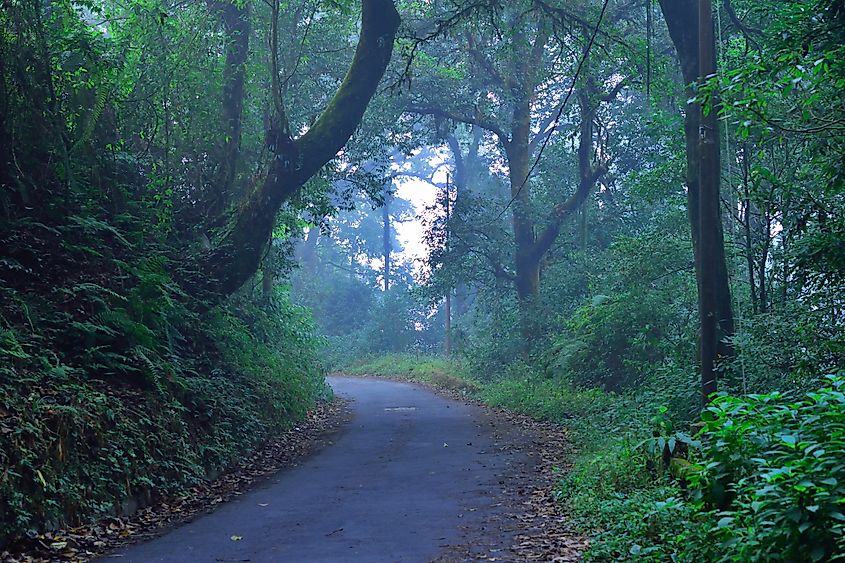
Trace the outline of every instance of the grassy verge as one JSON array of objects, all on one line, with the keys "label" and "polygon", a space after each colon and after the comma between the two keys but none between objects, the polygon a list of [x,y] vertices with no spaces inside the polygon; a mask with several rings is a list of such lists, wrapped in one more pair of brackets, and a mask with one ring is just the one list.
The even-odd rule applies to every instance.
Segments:
[{"label": "grassy verge", "polygon": [[444,358],[421,355],[405,354],[388,354],[357,362],[342,371],[354,375],[388,377],[431,385],[446,390],[459,392],[468,395],[475,396],[483,387],[479,381],[473,378],[464,365],[458,360],[452,360]]}]

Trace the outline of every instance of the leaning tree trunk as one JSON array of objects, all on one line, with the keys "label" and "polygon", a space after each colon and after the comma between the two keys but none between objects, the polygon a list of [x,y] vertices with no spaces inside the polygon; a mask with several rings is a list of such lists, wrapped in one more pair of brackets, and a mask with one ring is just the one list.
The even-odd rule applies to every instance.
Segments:
[{"label": "leaning tree trunk", "polygon": [[275,154],[264,183],[248,199],[216,246],[198,256],[196,260],[176,273],[186,291],[212,304],[219,302],[239,288],[256,273],[262,255],[275,224],[277,214],[283,202],[292,196],[323,166],[331,160],[349,139],[357,127],[389,63],[400,18],[391,0],[363,0],[360,39],[351,65],[343,82],[320,117],[304,135],[294,140],[280,123],[271,128],[268,144]]},{"label": "leaning tree trunk", "polygon": [[[717,107],[711,107],[709,123],[702,123],[700,104],[690,104],[685,113],[685,134],[687,158],[687,178],[688,212],[691,228],[702,319],[704,323],[715,322],[716,339],[712,350],[700,351],[700,361],[706,354],[714,357],[708,363],[717,358],[728,358],[733,356],[733,348],[726,339],[734,334],[734,324],[729,282],[724,247],[724,238],[720,216],[718,135],[720,127],[716,118]],[[659,0],[673,42],[677,50],[688,97],[692,98],[695,94],[691,86],[700,80],[699,54],[698,6],[698,0]],[[715,154],[710,154],[707,165],[713,183],[702,187],[701,180],[701,136],[702,126],[707,127],[704,131],[715,148]],[[701,308],[702,295],[706,299],[705,308]],[[711,31],[708,39],[711,43],[714,39]]]}]

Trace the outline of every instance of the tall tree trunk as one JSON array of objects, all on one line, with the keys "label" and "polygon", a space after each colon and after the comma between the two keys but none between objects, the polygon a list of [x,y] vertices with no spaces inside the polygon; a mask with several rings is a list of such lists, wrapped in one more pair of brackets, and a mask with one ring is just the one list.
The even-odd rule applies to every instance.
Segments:
[{"label": "tall tree trunk", "polygon": [[[472,189],[470,184],[475,182],[479,176],[481,165],[479,161],[479,149],[483,132],[482,128],[472,124],[471,129],[471,141],[466,155],[463,154],[460,143],[454,134],[447,136],[447,142],[454,159],[454,178],[455,196],[454,203],[455,215],[459,221],[466,204],[464,196]],[[455,318],[459,318],[468,312],[471,304],[467,298],[473,294],[474,288],[462,282],[455,286],[452,307]]]},{"label": "tall tree trunk", "polygon": [[272,240],[269,245],[269,249],[263,261],[262,268],[262,298],[265,304],[269,304],[271,302],[275,278],[273,252]]},{"label": "tall tree trunk", "polygon": [[769,303],[770,299],[768,290],[767,275],[767,265],[770,252],[772,237],[771,238],[772,217],[767,210],[764,212],[765,220],[761,221],[762,249],[758,267],[760,312],[765,313],[769,311]]},{"label": "tall tree trunk", "polygon": [[748,144],[743,142],[742,151],[742,216],[741,216],[748,274],[748,279],[752,309],[752,313],[757,314],[759,309],[756,282],[756,278],[754,254],[754,241],[753,237],[751,215],[752,207],[750,195],[750,166],[748,154]]},{"label": "tall tree trunk", "polygon": [[578,216],[578,247],[583,252],[587,251],[588,235],[588,209],[585,201],[580,208]]},{"label": "tall tree trunk", "polygon": [[[720,281],[716,265],[720,260],[724,261],[724,249],[720,211],[720,166],[719,125],[716,100],[712,98],[709,106],[700,106],[699,153],[699,251],[698,255],[700,334],[701,390],[703,402],[707,402],[711,394],[717,391],[717,370],[719,334],[718,286]],[[716,72],[715,39],[712,18],[712,5],[710,0],[699,0],[699,79],[701,85]]]},{"label": "tall tree trunk", "polygon": [[243,285],[257,271],[263,249],[275,225],[277,213],[283,202],[294,194],[323,166],[331,160],[349,139],[359,124],[389,62],[400,18],[391,0],[363,0],[360,38],[353,60],[345,78],[326,108],[311,128],[299,138],[293,139],[279,123],[272,128],[267,142],[275,154],[264,182],[243,205],[233,222],[214,248],[199,255],[195,261],[175,272],[187,291],[204,299],[210,304],[219,302]]},{"label": "tall tree trunk", "polygon": [[219,172],[215,187],[219,193],[217,208],[212,210],[213,219],[229,204],[233,201],[233,189],[239,160],[242,132],[242,120],[245,92],[245,70],[249,49],[250,21],[250,2],[238,3],[221,3],[222,19],[227,40],[223,84],[223,112],[224,138],[222,142],[222,155]]},{"label": "tall tree trunk", "polygon": [[[716,342],[706,354],[716,357],[728,358],[733,356],[732,346],[724,339],[734,334],[734,323],[726,259],[724,249],[724,238],[720,216],[721,211],[718,191],[713,192],[713,185],[707,185],[704,194],[700,182],[700,132],[704,131],[712,139],[716,154],[708,157],[707,165],[710,172],[719,172],[717,107],[712,107],[710,124],[703,124],[701,120],[701,107],[697,104],[690,104],[685,111],[685,135],[687,158],[687,178],[688,212],[692,236],[699,296],[705,295],[708,309],[713,308],[712,314],[716,332]],[[673,42],[678,53],[684,81],[687,85],[687,97],[692,98],[695,94],[691,86],[699,81],[699,28],[692,23],[698,20],[698,0],[659,0]],[[702,312],[704,322],[710,323],[709,312]],[[711,27],[709,41],[714,41]],[[717,189],[719,176],[715,177]],[[707,239],[702,242],[702,233]]]},{"label": "tall tree trunk", "polygon": [[530,130],[531,124],[530,99],[527,95],[515,102],[511,139],[505,148],[508,161],[511,196],[513,203],[512,222],[515,246],[515,283],[520,311],[521,333],[524,351],[528,351],[536,336],[539,328],[533,311],[540,284],[540,258],[535,251],[535,234],[530,202],[530,189],[527,184],[530,165]]},{"label": "tall tree trunk", "polygon": [[752,309],[752,313],[756,314],[760,311],[757,291],[756,268],[754,254],[754,241],[751,226],[751,203],[748,197],[746,187],[746,195],[743,201],[743,214],[742,218],[744,231],[746,259],[748,270],[748,279]]},{"label": "tall tree trunk", "polygon": [[302,269],[310,276],[317,275],[317,248],[320,232],[319,227],[311,227],[303,240],[297,246],[297,256]]},{"label": "tall tree trunk", "polygon": [[452,330],[451,326],[452,320],[452,308],[451,297],[452,291],[448,289],[445,299],[445,308],[444,312],[445,320],[445,327],[444,325],[445,336],[444,351],[446,356],[450,356],[452,352]]},{"label": "tall tree trunk", "polygon": [[[598,181],[607,171],[607,163],[601,162],[593,165],[594,122],[598,105],[602,101],[616,96],[615,92],[601,98],[594,84],[590,80],[578,94],[580,114],[578,157],[579,180],[575,193],[566,200],[555,206],[544,229],[537,235],[529,211],[530,201],[526,186],[518,193],[519,187],[523,185],[528,174],[530,154],[527,144],[524,153],[520,151],[521,147],[512,141],[509,146],[508,159],[511,169],[511,188],[514,201],[514,231],[517,249],[515,282],[521,310],[523,338],[526,350],[530,347],[530,343],[537,335],[539,329],[534,308],[539,290],[542,265],[544,259],[558,237],[564,222],[581,208]],[[517,183],[517,178],[524,178]]]}]

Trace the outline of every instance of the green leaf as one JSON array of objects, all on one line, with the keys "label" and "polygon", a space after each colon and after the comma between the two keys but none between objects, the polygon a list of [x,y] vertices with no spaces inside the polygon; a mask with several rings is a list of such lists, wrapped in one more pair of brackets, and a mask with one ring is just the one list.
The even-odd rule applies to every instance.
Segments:
[{"label": "green leaf", "polygon": [[724,528],[732,525],[734,521],[734,519],[732,516],[731,516],[720,518],[717,524],[717,528]]},{"label": "green leaf", "polygon": [[831,517],[836,520],[845,522],[845,515],[844,515],[840,512],[836,511],[832,511],[827,514]]}]

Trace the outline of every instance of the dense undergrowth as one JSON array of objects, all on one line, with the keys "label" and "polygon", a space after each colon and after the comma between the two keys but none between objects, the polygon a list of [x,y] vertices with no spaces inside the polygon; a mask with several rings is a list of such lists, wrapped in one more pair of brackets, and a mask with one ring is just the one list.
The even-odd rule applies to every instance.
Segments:
[{"label": "dense undergrowth", "polygon": [[0,467],[0,540],[127,510],[161,496],[184,489],[220,471],[304,414],[326,390],[317,358],[317,346],[305,310],[293,305],[279,287],[272,296],[255,296],[243,291],[224,305],[204,311],[172,281],[163,252],[157,255],[154,240],[130,225],[73,216],[53,226],[24,221],[5,223],[0,233],[1,245],[12,250],[0,263]]},{"label": "dense undergrowth", "polygon": [[[558,483],[556,494],[575,524],[593,537],[587,560],[708,561],[836,560],[845,549],[845,378],[833,375],[818,381],[815,391],[790,395],[775,393],[738,397],[722,394],[696,419],[665,406],[656,407],[655,397],[636,391],[621,393],[577,387],[561,378],[549,378],[524,365],[514,366],[492,378],[473,372],[465,363],[424,356],[402,355],[381,357],[357,363],[346,371],[353,373],[404,378],[462,392],[486,403],[566,425],[573,442],[571,468]],[[679,380],[674,386],[681,390],[685,383]]]}]

